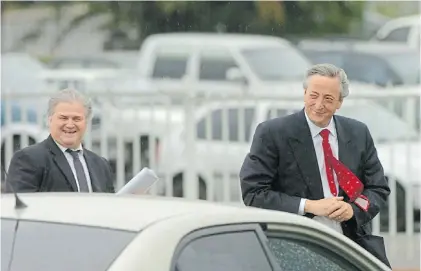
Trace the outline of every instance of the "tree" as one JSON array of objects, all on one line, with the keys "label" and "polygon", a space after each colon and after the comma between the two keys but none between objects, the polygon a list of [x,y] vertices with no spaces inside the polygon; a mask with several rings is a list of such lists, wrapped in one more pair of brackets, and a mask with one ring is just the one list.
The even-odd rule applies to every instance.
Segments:
[{"label": "tree", "polygon": [[361,20],[364,1],[305,1],[294,2],[292,1],[285,1],[284,4],[287,17],[285,27],[285,31],[289,34],[316,36],[324,34],[339,34],[348,33],[351,23],[356,20]]},{"label": "tree", "polygon": [[319,36],[327,33],[330,34],[347,33],[351,24],[356,20],[361,20],[363,1],[350,2],[334,1],[323,2],[309,1],[305,2],[297,1],[256,1],[252,2],[228,1],[185,1],[156,1],[154,2],[123,2],[131,8],[121,9],[113,9],[111,13],[113,17],[119,17],[129,25],[136,28],[138,43],[150,34],[181,31],[186,32],[198,31],[203,32],[220,32],[253,33],[283,36],[292,34],[296,35]]},{"label": "tree", "polygon": [[[239,1],[137,1],[133,2],[121,1],[100,2],[96,1],[86,2],[88,6],[88,12],[75,18],[69,26],[61,30],[61,34],[57,39],[57,44],[72,30],[87,19],[102,14],[109,14],[111,19],[104,27],[109,33],[109,41],[105,46],[110,49],[118,46],[122,49],[138,49],[142,41],[150,34],[170,32],[207,32],[252,33],[280,36],[293,35],[319,36],[325,34],[348,33],[351,24],[355,21],[361,19],[364,2],[360,1]],[[59,5],[54,5],[54,2],[44,2],[46,5],[53,5],[58,15],[62,6],[72,2],[63,2]]]}]

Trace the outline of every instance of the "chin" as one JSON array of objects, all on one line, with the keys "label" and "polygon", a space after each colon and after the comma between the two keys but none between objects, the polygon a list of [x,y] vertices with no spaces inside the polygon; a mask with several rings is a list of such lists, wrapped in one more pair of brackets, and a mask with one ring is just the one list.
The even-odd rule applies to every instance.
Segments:
[{"label": "chin", "polygon": [[313,115],[312,122],[319,126],[325,126],[330,122],[323,116]]},{"label": "chin", "polygon": [[62,143],[66,145],[67,146],[72,146],[76,145],[77,139],[76,137],[70,137],[72,138],[66,137],[62,137],[61,139]]}]

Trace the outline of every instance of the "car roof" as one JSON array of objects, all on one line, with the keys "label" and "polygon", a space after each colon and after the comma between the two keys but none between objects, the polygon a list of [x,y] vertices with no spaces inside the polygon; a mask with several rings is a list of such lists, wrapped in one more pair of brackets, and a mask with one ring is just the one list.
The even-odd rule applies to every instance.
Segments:
[{"label": "car roof", "polygon": [[321,52],[355,52],[382,55],[386,53],[400,54],[401,53],[415,53],[419,52],[415,49],[411,48],[404,44],[396,42],[357,41],[334,41],[312,40],[305,40],[300,42],[298,46],[302,51]]},{"label": "car roof", "polygon": [[[19,198],[28,206],[23,209],[15,209],[15,199],[13,194],[2,194],[1,203],[1,217],[5,218],[40,221],[101,227],[132,231],[139,231],[156,222],[185,215],[210,215],[215,216],[219,214],[225,217],[232,217],[235,221],[235,216],[245,212],[248,216],[251,209],[254,212],[267,211],[251,207],[247,207],[240,203],[232,203],[226,204],[200,200],[188,200],[184,198],[177,198],[146,195],[120,195],[100,193],[85,194],[81,193],[57,193],[53,192],[45,193],[20,193]],[[302,217],[286,213],[279,212],[279,219],[300,223]]]},{"label": "car roof", "polygon": [[201,45],[212,46],[238,47],[267,46],[278,46],[291,47],[290,42],[279,37],[265,35],[249,34],[237,34],[215,33],[196,33],[192,32],[186,33],[176,32],[174,33],[170,33],[156,34],[149,36],[145,42],[162,44],[166,46],[171,46],[174,44],[180,45],[180,43],[186,45],[193,45],[197,46]]}]

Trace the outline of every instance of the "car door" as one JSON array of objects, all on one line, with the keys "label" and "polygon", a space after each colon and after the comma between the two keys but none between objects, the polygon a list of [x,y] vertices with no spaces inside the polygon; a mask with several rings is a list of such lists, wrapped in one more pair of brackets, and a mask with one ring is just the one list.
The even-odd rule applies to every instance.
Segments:
[{"label": "car door", "polygon": [[216,271],[265,271],[280,270],[276,263],[275,259],[264,241],[265,237],[261,229],[258,224],[239,224],[241,225],[218,226],[195,231],[184,237],[179,244],[173,257],[171,271]]},{"label": "car door", "polygon": [[276,260],[277,263],[282,270],[295,271],[320,270],[339,271],[372,271],[389,270],[369,259],[368,252],[364,254],[352,247],[347,243],[322,231],[315,231],[314,228],[298,227],[295,225],[279,225],[272,224],[265,227],[265,234],[267,238],[267,243]]}]

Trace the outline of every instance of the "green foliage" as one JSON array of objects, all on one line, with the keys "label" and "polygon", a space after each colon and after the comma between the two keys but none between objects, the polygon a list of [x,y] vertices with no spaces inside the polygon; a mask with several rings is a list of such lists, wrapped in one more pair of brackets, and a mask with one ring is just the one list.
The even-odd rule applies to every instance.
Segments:
[{"label": "green foliage", "polygon": [[[361,20],[364,1],[237,1],[113,1],[107,2],[91,1],[86,3],[89,8],[87,15],[79,17],[75,24],[79,24],[85,19],[104,13],[111,15],[111,21],[104,26],[110,33],[111,41],[117,36],[121,37],[131,29],[135,29],[137,36],[132,44],[138,48],[142,40],[150,34],[159,33],[184,31],[189,32],[220,32],[255,33],[281,36],[290,35],[296,35],[319,36],[325,34],[335,34],[348,33],[351,23]],[[50,6],[56,8],[70,2],[62,2],[58,5],[50,1]],[[32,2],[26,2],[25,6],[36,5]],[[131,39],[127,38],[128,44]]]},{"label": "green foliage", "polygon": [[157,1],[155,2],[126,2],[130,7],[127,13],[119,15],[120,10],[114,8],[111,13],[115,17],[120,17],[128,23],[138,28],[139,38],[143,38],[153,33],[187,31],[218,31],[248,33],[256,33],[277,35],[292,34],[300,34],[319,35],[327,33],[347,33],[350,25],[353,21],[361,19],[362,9],[364,2],[360,1],[274,1],[267,2],[261,1],[250,2],[230,1]]},{"label": "green foliage", "polygon": [[306,34],[312,36],[324,34],[347,33],[352,22],[361,20],[363,6],[364,2],[360,1],[305,1],[296,2],[290,1],[284,2],[287,17],[285,31],[290,34]]}]

